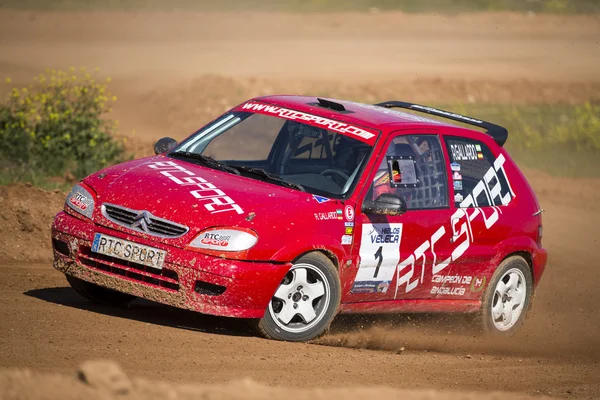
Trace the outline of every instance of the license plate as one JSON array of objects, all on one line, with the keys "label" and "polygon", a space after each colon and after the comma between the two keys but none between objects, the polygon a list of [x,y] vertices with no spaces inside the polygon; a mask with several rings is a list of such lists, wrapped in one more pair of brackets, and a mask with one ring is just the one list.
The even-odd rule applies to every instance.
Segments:
[{"label": "license plate", "polygon": [[132,262],[155,268],[162,269],[167,252],[162,250],[106,235],[98,233],[95,233],[91,251],[93,252],[113,257]]}]

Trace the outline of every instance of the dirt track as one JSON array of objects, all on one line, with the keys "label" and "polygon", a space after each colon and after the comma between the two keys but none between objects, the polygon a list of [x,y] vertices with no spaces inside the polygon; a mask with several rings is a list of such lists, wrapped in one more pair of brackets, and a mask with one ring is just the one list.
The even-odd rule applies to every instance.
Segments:
[{"label": "dirt track", "polygon": [[[250,336],[243,322],[202,316],[138,300],[127,311],[91,306],[69,289],[64,278],[50,267],[43,245],[53,207],[59,208],[58,195],[21,187],[4,188],[0,193],[1,227],[0,310],[0,366],[70,373],[85,359],[100,357],[117,360],[130,375],[176,382],[218,383],[247,376],[267,384],[310,387],[361,385],[488,391],[501,390],[575,398],[600,398],[600,324],[597,256],[595,252],[600,236],[600,183],[596,180],[557,180],[532,171],[528,174],[546,212],[544,216],[545,244],[550,252],[550,263],[539,289],[530,320],[514,341],[486,342],[461,328],[461,319],[389,318],[339,319],[330,334],[314,344],[277,343]],[[408,16],[397,14],[304,16],[156,14],[37,14],[4,12],[0,14],[0,76],[10,75],[18,83],[47,67],[98,66],[116,81],[112,88],[121,99],[115,113],[126,131],[136,128],[135,143],[143,153],[154,139],[168,132],[179,139],[242,96],[271,91],[336,90],[352,97],[379,98],[392,83],[420,99],[479,100],[502,92],[503,101],[579,101],[600,96],[600,20],[596,17],[457,16]],[[16,248],[16,244],[42,246],[38,249]],[[320,63],[312,62],[314,53],[322,55]]]}]

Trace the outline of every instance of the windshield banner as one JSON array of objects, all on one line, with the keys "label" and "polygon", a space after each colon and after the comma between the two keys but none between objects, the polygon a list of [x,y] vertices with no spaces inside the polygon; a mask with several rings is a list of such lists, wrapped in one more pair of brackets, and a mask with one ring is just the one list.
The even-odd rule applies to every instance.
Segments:
[{"label": "windshield banner", "polygon": [[377,132],[369,130],[341,122],[318,116],[298,111],[256,102],[247,102],[237,108],[236,111],[252,112],[276,116],[290,120],[299,121],[316,127],[323,128],[352,137],[362,141],[373,146],[377,136]]}]

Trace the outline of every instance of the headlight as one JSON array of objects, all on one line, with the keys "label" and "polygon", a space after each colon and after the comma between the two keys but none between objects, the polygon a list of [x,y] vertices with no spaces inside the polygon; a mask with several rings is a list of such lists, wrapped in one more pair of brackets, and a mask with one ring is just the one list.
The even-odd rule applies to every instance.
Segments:
[{"label": "headlight", "polygon": [[94,208],[94,199],[91,193],[80,185],[78,184],[73,187],[71,191],[67,196],[65,201],[67,206],[76,212],[88,218],[92,219],[93,212]]},{"label": "headlight", "polygon": [[202,249],[233,252],[238,251],[242,251],[250,249],[258,240],[257,236],[253,231],[236,228],[212,228],[202,232],[188,245],[191,247]]}]

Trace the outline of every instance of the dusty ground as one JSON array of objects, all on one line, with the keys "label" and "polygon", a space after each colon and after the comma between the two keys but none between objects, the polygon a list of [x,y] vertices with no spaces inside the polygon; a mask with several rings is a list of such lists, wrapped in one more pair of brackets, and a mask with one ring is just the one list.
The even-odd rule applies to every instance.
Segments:
[{"label": "dusty ground", "polygon": [[[97,357],[117,360],[130,376],[173,382],[219,383],[244,377],[285,387],[378,386],[485,391],[501,390],[573,398],[600,398],[600,316],[598,312],[600,272],[595,251],[600,237],[599,180],[558,180],[536,172],[527,173],[544,207],[544,242],[550,253],[550,263],[539,289],[529,321],[517,337],[509,341],[486,342],[463,328],[462,318],[403,317],[391,318],[339,318],[330,334],[312,344],[293,344],[268,341],[252,336],[243,321],[207,317],[138,300],[126,311],[94,306],[77,296],[48,262],[48,225],[65,196],[19,185],[0,189],[0,358],[0,367],[30,368],[36,371],[70,373],[84,360]],[[154,13],[41,14],[0,12],[0,74],[20,83],[47,67],[98,66],[115,80],[112,89],[121,98],[114,112],[127,135],[135,128],[133,147],[143,154],[155,139],[168,133],[179,139],[227,107],[251,95],[271,92],[338,93],[347,97],[371,101],[399,98],[423,101],[573,102],[600,98],[600,19],[596,17],[534,17],[510,15],[410,16],[399,14],[352,15],[202,14]],[[34,374],[40,384],[48,381]],[[20,373],[3,371],[0,376]]]},{"label": "dusty ground", "polygon": [[[484,394],[478,392],[422,390],[401,390],[382,387],[363,387],[355,385],[351,387],[333,389],[276,387],[260,384],[250,379],[243,379],[221,384],[205,385],[194,384],[178,385],[136,378],[132,379],[115,363],[107,360],[91,360],[83,363],[75,375],[45,374],[24,369],[0,370],[0,392],[7,394],[6,399],[47,399],[51,398],[70,399],[129,399],[160,400],[164,399],[259,400],[281,400],[293,398],[300,400],[358,400],[375,397],[390,399],[415,400],[469,400],[473,399],[488,400],[504,399],[515,400],[530,400],[543,398],[500,392]],[[543,399],[552,399],[544,395]]]}]

